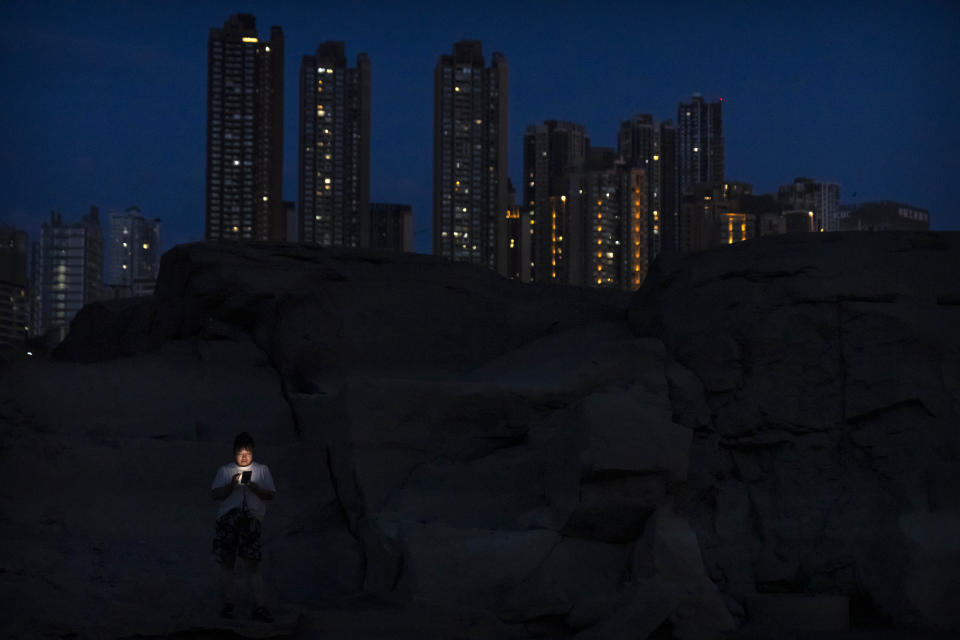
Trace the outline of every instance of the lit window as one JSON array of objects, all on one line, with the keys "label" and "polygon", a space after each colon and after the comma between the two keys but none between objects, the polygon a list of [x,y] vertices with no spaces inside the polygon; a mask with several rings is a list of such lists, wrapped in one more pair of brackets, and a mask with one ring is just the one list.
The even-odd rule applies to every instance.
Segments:
[{"label": "lit window", "polygon": [[240,165],[240,161],[238,160],[234,160],[233,163],[234,166],[238,166]]},{"label": "lit window", "polygon": [[264,202],[268,201],[268,196],[264,195],[262,198],[262,199]]},{"label": "lit window", "polygon": [[143,243],[142,246],[143,249],[145,250],[149,249],[149,244],[147,243]]},{"label": "lit window", "polygon": [[269,46],[265,46],[265,50],[266,52],[270,52],[270,48]]},{"label": "lit window", "polygon": [[325,68],[321,67],[320,66],[317,70],[318,73],[323,73],[325,72]]}]

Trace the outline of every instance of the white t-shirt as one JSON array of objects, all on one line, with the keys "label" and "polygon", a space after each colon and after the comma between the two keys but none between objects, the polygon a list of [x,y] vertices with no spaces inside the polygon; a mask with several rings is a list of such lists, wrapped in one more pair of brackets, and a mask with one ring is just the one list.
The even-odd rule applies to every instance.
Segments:
[{"label": "white t-shirt", "polygon": [[[251,480],[262,488],[272,492],[276,491],[273,479],[268,466],[254,461],[249,466],[242,467],[233,462],[223,465],[217,472],[211,488],[214,489],[228,484],[236,474],[251,470]],[[242,484],[236,484],[231,493],[222,502],[218,510],[217,519],[234,508],[245,508],[253,515],[262,521],[266,510],[264,503],[250,488]]]}]

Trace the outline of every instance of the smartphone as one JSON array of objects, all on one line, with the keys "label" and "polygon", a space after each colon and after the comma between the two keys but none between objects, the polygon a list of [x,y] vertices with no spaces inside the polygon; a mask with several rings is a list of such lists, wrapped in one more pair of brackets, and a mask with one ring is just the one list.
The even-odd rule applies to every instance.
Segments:
[{"label": "smartphone", "polygon": [[240,483],[245,484],[249,483],[251,479],[252,471],[243,471],[241,475]]}]

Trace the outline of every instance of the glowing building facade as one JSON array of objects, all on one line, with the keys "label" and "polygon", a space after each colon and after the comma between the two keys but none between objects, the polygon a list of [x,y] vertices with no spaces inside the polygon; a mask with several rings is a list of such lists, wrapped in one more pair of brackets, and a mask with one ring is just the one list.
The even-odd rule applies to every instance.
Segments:
[{"label": "glowing building facade", "polygon": [[613,149],[596,148],[589,151],[587,161],[581,171],[568,172],[563,181],[562,194],[551,199],[550,278],[568,285],[633,290],[640,287],[647,274],[646,177],[643,169],[631,168],[621,161],[615,161]]},{"label": "glowing building facade", "polygon": [[532,278],[532,261],[533,229],[530,223],[531,217],[531,210],[516,201],[516,192],[512,183],[508,181],[508,199],[509,205],[505,215],[506,223],[506,233],[502,250],[506,256],[506,276],[524,282],[530,282]]},{"label": "glowing building facade", "polygon": [[724,142],[722,122],[722,99],[714,102],[706,102],[699,94],[695,94],[689,103],[680,103],[678,107],[677,128],[677,150],[678,188],[681,195],[694,185],[707,183],[720,184],[724,182]]},{"label": "glowing building facade", "polygon": [[97,207],[91,206],[90,211],[79,223],[64,224],[60,213],[52,212],[50,222],[42,224],[40,240],[33,247],[33,296],[34,334],[39,335],[53,331],[56,343],[65,337],[71,320],[82,307],[100,298],[102,291],[103,239]]},{"label": "glowing building facade", "polygon": [[435,68],[434,91],[433,252],[437,255],[494,269],[505,275],[508,271],[505,244],[507,215],[509,210],[507,170],[507,65],[502,53],[493,53],[489,67],[485,62],[480,41],[462,41],[454,44],[453,53],[441,55]]},{"label": "glowing building facade", "polygon": [[840,184],[823,182],[814,179],[801,177],[795,179],[792,184],[780,186],[777,195],[779,202],[785,209],[812,212],[814,231],[838,231],[840,227]]},{"label": "glowing building facade", "polygon": [[621,123],[618,135],[618,152],[620,157],[629,167],[643,169],[646,175],[646,194],[647,210],[645,216],[648,264],[652,262],[661,251],[677,250],[678,244],[678,225],[679,207],[676,162],[677,140],[676,129],[670,121],[655,123],[650,114],[639,114]]},{"label": "glowing building facade", "polygon": [[301,242],[330,246],[369,247],[371,229],[369,193],[370,187],[370,61],[366,54],[360,53],[353,68],[348,67],[344,42],[328,42],[321,43],[313,55],[304,56],[300,69],[299,146],[299,238]]},{"label": "glowing building facade", "polygon": [[282,145],[284,37],[280,27],[272,26],[269,41],[260,40],[254,17],[248,13],[230,16],[222,28],[210,28],[208,43],[207,144],[205,239],[214,242],[254,240],[284,241],[286,236],[285,213],[282,197]]},{"label": "glowing building facade", "polygon": [[590,141],[583,125],[570,122],[549,120],[540,125],[528,125],[524,136],[523,175],[521,208],[529,217],[532,249],[530,269],[530,281],[548,281],[553,279],[551,239],[555,222],[552,215],[552,204],[561,193],[561,186],[566,173],[581,169],[586,159]]},{"label": "glowing building facade", "polygon": [[160,232],[161,224],[159,219],[148,220],[142,216],[139,207],[132,206],[121,212],[110,212],[109,217],[109,233],[107,245],[105,283],[115,289],[119,288],[125,290],[124,297],[151,295],[154,291],[159,270],[160,253]]}]

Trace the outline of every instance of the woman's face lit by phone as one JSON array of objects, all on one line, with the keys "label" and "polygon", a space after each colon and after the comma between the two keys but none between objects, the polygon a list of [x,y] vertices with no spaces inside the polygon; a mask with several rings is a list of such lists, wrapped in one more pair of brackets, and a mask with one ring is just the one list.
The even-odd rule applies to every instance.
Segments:
[{"label": "woman's face lit by phone", "polygon": [[242,449],[235,452],[235,460],[237,465],[243,467],[250,465],[253,459],[253,451],[249,449]]}]

